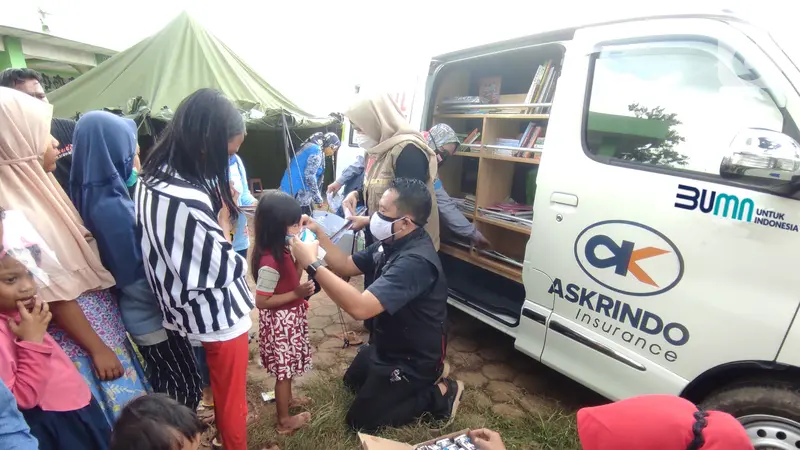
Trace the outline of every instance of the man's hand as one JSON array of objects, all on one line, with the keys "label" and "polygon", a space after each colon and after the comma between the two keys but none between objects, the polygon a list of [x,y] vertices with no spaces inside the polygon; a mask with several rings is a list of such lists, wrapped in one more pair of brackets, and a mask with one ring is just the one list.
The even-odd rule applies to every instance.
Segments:
[{"label": "man's hand", "polygon": [[488,249],[492,247],[492,245],[490,241],[484,237],[481,233],[477,231],[473,237],[473,244],[477,247],[483,249]]},{"label": "man's hand", "polygon": [[469,432],[469,436],[473,443],[477,446],[479,450],[507,450],[499,434],[496,432],[486,429],[480,429]]},{"label": "man's hand", "polygon": [[357,191],[352,191],[347,195],[343,201],[342,206],[345,211],[349,211],[352,214],[356,213],[357,210],[358,196],[359,195]]},{"label": "man's hand", "polygon": [[29,312],[22,302],[17,302],[17,306],[20,316],[19,322],[12,318],[8,322],[10,330],[21,340],[41,344],[52,316],[48,305],[37,298],[35,301],[31,311]]},{"label": "man's hand", "polygon": [[334,182],[327,186],[327,192],[328,194],[332,194],[339,191],[343,185],[337,182]]},{"label": "man's hand", "polygon": [[353,222],[352,226],[352,230],[357,231],[361,230],[367,226],[370,222],[370,217],[366,216],[349,216],[346,220]]},{"label": "man's hand", "polygon": [[314,294],[315,286],[313,281],[308,281],[301,284],[297,287],[293,291],[295,295],[299,298],[305,298],[310,296]]},{"label": "man's hand", "polygon": [[109,381],[117,379],[123,376],[124,370],[120,361],[116,355],[111,349],[104,345],[97,352],[90,355],[98,378],[102,381]]},{"label": "man's hand", "polygon": [[306,267],[318,260],[318,252],[319,242],[315,241],[308,243],[303,242],[296,237],[293,237],[290,243],[291,252],[295,259],[300,265],[300,267]]},{"label": "man's hand", "polygon": [[302,215],[300,223],[301,227],[307,228],[308,230],[312,231],[315,235],[319,235],[321,231],[319,223],[309,216],[304,214]]}]

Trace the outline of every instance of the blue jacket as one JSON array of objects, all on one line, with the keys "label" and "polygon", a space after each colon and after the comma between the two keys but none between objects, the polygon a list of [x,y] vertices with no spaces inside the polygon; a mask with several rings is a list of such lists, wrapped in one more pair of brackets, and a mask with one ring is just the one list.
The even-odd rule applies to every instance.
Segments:
[{"label": "blue jacket", "polygon": [[325,170],[325,157],[321,148],[315,144],[307,144],[291,161],[282,178],[280,187],[283,192],[287,193],[297,199],[301,206],[310,206],[314,203],[319,204],[323,202],[319,187]]},{"label": "blue jacket", "polygon": [[30,429],[24,418],[18,409],[16,401],[10,390],[0,381],[0,447],[4,450],[39,450],[38,440],[31,434]]},{"label": "blue jacket", "polygon": [[[250,191],[246,171],[243,163],[239,156],[234,154],[230,158],[229,165],[229,177],[231,181],[235,183],[236,190],[240,192],[239,200],[237,206],[251,206],[257,203],[257,201]],[[249,249],[250,243],[249,236],[247,232],[247,218],[244,214],[240,214],[236,223],[232,243],[233,248],[236,252]]]}]

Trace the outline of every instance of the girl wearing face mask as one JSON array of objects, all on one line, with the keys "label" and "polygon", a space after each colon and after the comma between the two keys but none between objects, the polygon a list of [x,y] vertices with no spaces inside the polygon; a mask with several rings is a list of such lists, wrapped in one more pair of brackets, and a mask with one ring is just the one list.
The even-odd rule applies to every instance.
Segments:
[{"label": "girl wearing face mask", "polygon": [[308,423],[311,415],[307,412],[293,416],[289,416],[289,408],[305,405],[309,399],[292,397],[292,379],[311,370],[311,356],[307,315],[308,303],[304,298],[314,293],[314,283],[310,281],[300,284],[300,278],[303,268],[296,263],[287,247],[287,242],[301,231],[301,208],[297,201],[281,191],[268,191],[260,200],[255,213],[255,245],[250,266],[256,285],[256,306],[260,309],[259,340],[261,363],[276,380],[275,391],[277,414],[277,429],[279,434],[290,434]]},{"label": "girl wearing face mask", "polygon": [[329,132],[325,134],[318,132],[309,137],[302,145],[290,162],[281,181],[280,190],[296,199],[303,209],[304,213],[310,216],[315,206],[323,203],[320,187],[322,183],[325,167],[325,158],[332,155],[339,149],[341,142],[336,134]]}]

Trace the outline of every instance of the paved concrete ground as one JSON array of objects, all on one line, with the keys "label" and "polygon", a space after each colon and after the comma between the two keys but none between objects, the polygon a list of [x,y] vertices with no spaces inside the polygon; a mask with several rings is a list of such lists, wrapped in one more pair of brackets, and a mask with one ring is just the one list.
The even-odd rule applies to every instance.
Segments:
[{"label": "paved concrete ground", "polygon": [[[447,359],[451,366],[451,376],[466,383],[468,388],[476,388],[478,401],[498,415],[515,416],[529,412],[547,414],[554,412],[573,412],[583,406],[603,403],[604,399],[584,387],[515,350],[511,338],[454,308],[449,308],[449,317]],[[357,351],[357,347],[343,348],[342,327],[338,308],[323,291],[310,299],[309,321],[310,337],[313,348],[314,370],[329,370],[343,374]],[[248,371],[248,397],[252,410],[260,410],[259,427],[274,423],[274,416],[274,409],[263,404],[260,397],[262,392],[274,390],[274,381],[259,364],[257,339],[253,339],[250,345],[251,362]],[[367,335],[361,323],[342,313],[346,328],[366,340]],[[298,391],[313,375],[295,379],[294,385]],[[251,313],[254,325],[251,334],[258,331],[258,309]],[[350,282],[360,290],[364,287],[362,277],[357,277]]]},{"label": "paved concrete ground", "polygon": [[[586,405],[602,402],[602,398],[580,385],[515,350],[511,338],[454,308],[450,308],[450,318],[447,355],[453,377],[463,381],[469,387],[482,388],[496,413],[515,415],[521,411],[507,404],[512,398],[521,399],[519,403],[529,410],[545,410],[554,408],[571,411]],[[315,349],[313,360],[316,367],[327,368],[337,364],[342,366],[342,374],[348,362],[357,350],[353,348],[343,349],[341,337],[342,327],[337,306],[322,292],[311,299],[309,318],[311,341]],[[354,331],[365,339],[367,335],[361,323],[344,314],[347,329]],[[360,276],[351,282],[361,290],[363,281]]]}]

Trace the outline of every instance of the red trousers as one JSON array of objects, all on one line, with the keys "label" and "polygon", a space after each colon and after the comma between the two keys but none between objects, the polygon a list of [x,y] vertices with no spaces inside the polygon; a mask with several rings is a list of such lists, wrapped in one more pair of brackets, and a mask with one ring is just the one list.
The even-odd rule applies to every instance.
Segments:
[{"label": "red trousers", "polygon": [[220,433],[223,446],[226,450],[247,450],[247,429],[246,372],[248,365],[249,354],[248,345],[248,333],[243,334],[232,340],[221,342],[204,342],[203,346],[206,352],[207,362],[215,405],[215,422]]}]

